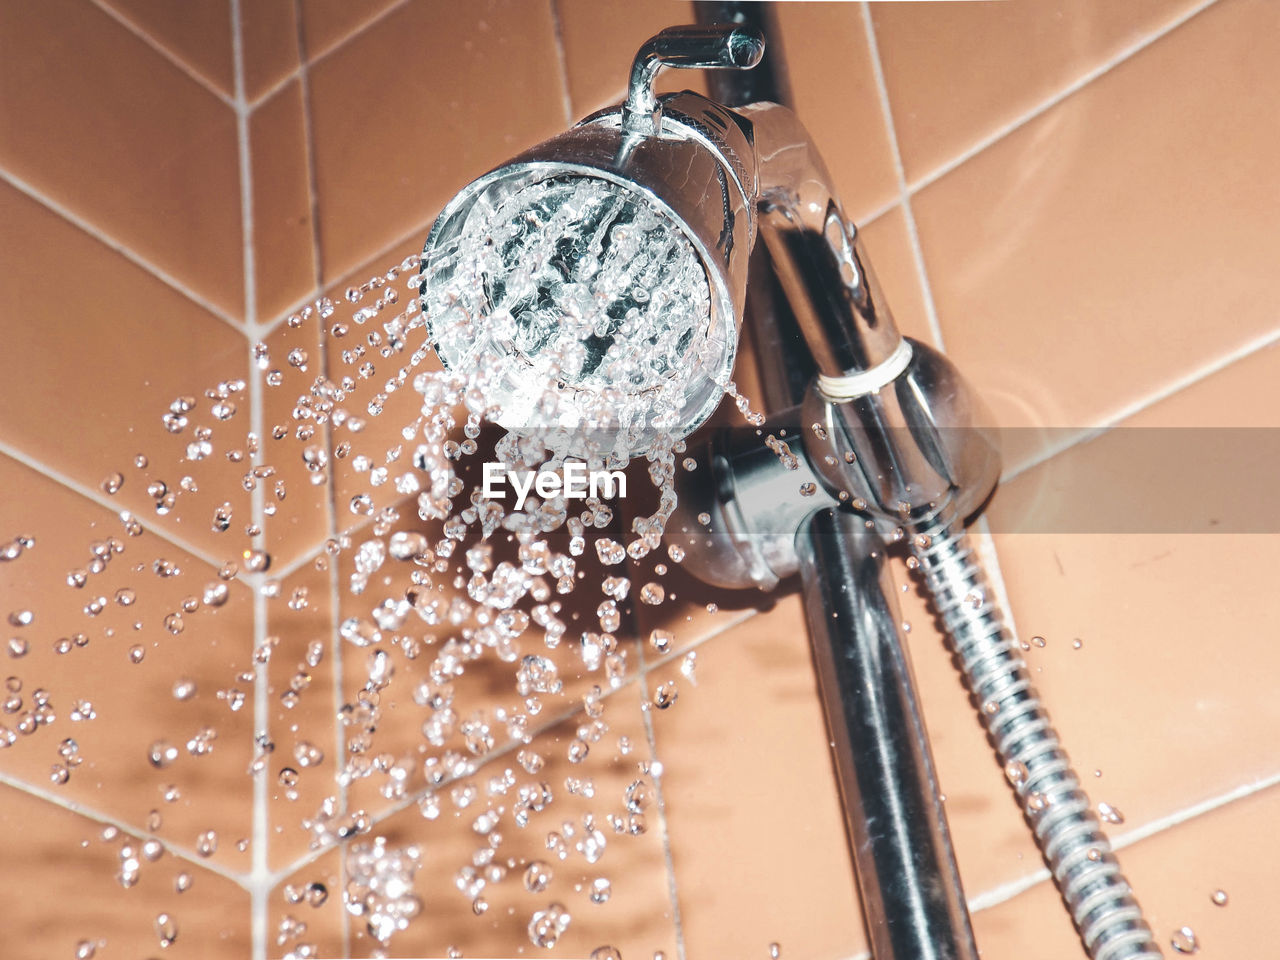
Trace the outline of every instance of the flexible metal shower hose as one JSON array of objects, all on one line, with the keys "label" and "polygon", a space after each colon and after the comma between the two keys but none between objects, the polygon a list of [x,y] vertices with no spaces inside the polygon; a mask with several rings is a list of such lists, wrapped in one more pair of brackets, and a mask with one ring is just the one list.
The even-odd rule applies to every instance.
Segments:
[{"label": "flexible metal shower hose", "polygon": [[1162,956],[1130,888],[1031,681],[1028,670],[973,549],[972,543],[954,509],[947,508],[913,536],[912,548],[942,621],[951,637],[967,683],[988,732],[1083,941],[1092,960],[1154,960]]}]

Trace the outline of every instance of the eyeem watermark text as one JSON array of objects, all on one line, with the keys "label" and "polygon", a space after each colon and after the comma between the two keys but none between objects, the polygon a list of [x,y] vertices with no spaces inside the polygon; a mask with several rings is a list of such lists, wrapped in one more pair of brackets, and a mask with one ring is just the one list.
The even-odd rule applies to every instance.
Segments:
[{"label": "eyeem watermark text", "polygon": [[504,487],[509,483],[516,496],[515,509],[521,509],[531,491],[544,500],[561,496],[567,499],[584,499],[589,498],[609,499],[626,496],[626,477],[623,471],[588,470],[585,463],[571,461],[566,463],[561,471],[542,470],[532,471],[513,471],[501,462],[486,462],[483,466],[483,478],[482,495],[487,499],[500,499],[506,496]]}]

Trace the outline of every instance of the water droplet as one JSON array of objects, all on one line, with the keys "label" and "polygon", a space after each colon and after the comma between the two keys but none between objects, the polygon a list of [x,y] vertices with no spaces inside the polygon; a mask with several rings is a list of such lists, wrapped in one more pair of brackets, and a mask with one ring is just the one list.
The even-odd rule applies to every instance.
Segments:
[{"label": "water droplet", "polygon": [[1004,767],[1005,776],[1012,785],[1019,787],[1026,782],[1028,775],[1028,770],[1024,763],[1015,759],[1006,763]]},{"label": "water droplet", "polygon": [[1225,890],[1217,889],[1211,894],[1211,902],[1218,906],[1225,906],[1228,902],[1228,895]]},{"label": "water droplet", "polygon": [[102,480],[100,484],[101,489],[109,495],[113,495],[121,489],[124,483],[124,476],[117,472],[109,475]]},{"label": "water droplet", "polygon": [[172,694],[175,700],[186,701],[191,699],[197,694],[197,685],[194,679],[187,677],[181,677],[174,682],[172,689]]},{"label": "water droplet", "polygon": [[177,874],[174,881],[174,888],[177,893],[183,893],[191,887],[193,880],[192,875],[184,871]]},{"label": "water droplet", "polygon": [[691,651],[682,658],[680,668],[681,674],[695,686],[697,685],[696,675],[697,661],[697,651]]},{"label": "water droplet", "polygon": [[156,933],[162,948],[167,948],[176,940],[178,933],[178,928],[174,919],[167,913],[161,913],[157,915],[154,926]]},{"label": "water droplet", "polygon": [[202,600],[205,605],[211,607],[221,607],[228,601],[230,592],[226,582],[209,582],[204,588]]},{"label": "water droplet", "polygon": [[610,899],[612,892],[611,882],[607,878],[599,877],[592,880],[588,889],[588,894],[590,901],[594,904],[604,904]]},{"label": "water droplet", "polygon": [[1100,818],[1107,823],[1117,825],[1122,824],[1126,821],[1123,813],[1117,808],[1106,802],[1098,802],[1097,808]]},{"label": "water droplet", "polygon": [[525,889],[531,893],[540,893],[545,891],[550,883],[553,875],[550,866],[543,861],[535,860],[528,865],[523,875],[523,882]]},{"label": "water droplet", "polygon": [[570,925],[571,917],[567,909],[557,903],[553,903],[544,910],[535,911],[528,926],[529,939],[536,947],[547,948],[554,947],[559,938]]},{"label": "water droplet", "polygon": [[1200,946],[1196,934],[1189,926],[1183,926],[1174,932],[1170,939],[1171,946],[1178,953],[1188,955],[1198,953]]},{"label": "water droplet", "polygon": [[589,956],[589,960],[623,960],[621,952],[612,946],[608,945],[603,945],[594,949]]},{"label": "water droplet", "polygon": [[639,597],[642,603],[655,606],[661,604],[665,598],[665,589],[659,584],[655,582],[648,582],[640,590]]},{"label": "water droplet", "polygon": [[654,705],[660,709],[667,709],[675,703],[678,697],[678,690],[674,681],[668,681],[659,685],[655,691],[653,698]]},{"label": "water droplet", "polygon": [[164,740],[157,740],[150,745],[148,758],[152,766],[159,769],[169,766],[177,759],[179,751],[177,747]]},{"label": "water droplet", "polygon": [[300,767],[306,768],[320,765],[324,759],[324,753],[319,747],[308,741],[300,741],[295,745],[294,755]]},{"label": "water droplet", "polygon": [[216,851],[218,847],[218,838],[216,832],[212,830],[208,830],[200,833],[197,838],[196,843],[196,851],[200,857],[208,858],[213,855]]}]

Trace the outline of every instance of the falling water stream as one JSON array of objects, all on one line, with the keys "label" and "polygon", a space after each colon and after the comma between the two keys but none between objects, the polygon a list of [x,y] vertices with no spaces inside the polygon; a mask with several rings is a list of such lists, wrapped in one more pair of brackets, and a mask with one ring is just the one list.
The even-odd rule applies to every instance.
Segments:
[{"label": "falling water stream", "polygon": [[[268,934],[290,959],[317,956],[304,916],[336,895],[382,951],[425,909],[417,880],[423,870],[451,872],[459,911],[484,916],[499,891],[518,893],[517,922],[533,948],[552,948],[572,927],[575,916],[616,897],[609,853],[646,832],[657,789],[655,762],[632,759],[636,744],[611,722],[611,695],[635,677],[639,652],[619,634],[636,611],[676,599],[668,575],[684,554],[663,535],[676,504],[675,472],[695,467],[675,435],[682,376],[710,316],[708,284],[689,243],[643,207],[583,181],[551,181],[483,211],[438,259],[410,256],[333,299],[323,297],[286,319],[289,328],[313,330],[329,342],[329,369],[292,402],[291,422],[246,431],[250,392],[242,378],[179,397],[155,416],[186,442],[184,462],[159,465],[143,454],[106,474],[100,489],[113,498],[146,467],[173,480],[150,479],[146,491],[157,518],[181,511],[196,485],[185,464],[220,457],[245,465],[243,489],[262,491],[264,517],[287,520],[296,462],[311,485],[349,489],[353,477],[361,488],[334,507],[355,530],[331,537],[313,560],[317,570],[346,565],[344,615],[338,624],[345,671],[363,670],[339,712],[344,756],[301,730],[284,743],[259,730],[247,776],[265,778],[288,802],[301,803],[301,785],[323,779],[325,797],[286,828],[304,830],[313,851],[343,850],[345,889],[330,891],[322,874],[282,886],[287,912]],[[66,575],[67,599],[83,609],[85,630],[52,641],[40,637],[40,613],[19,602],[8,615],[11,671],[1,695],[0,748],[11,747],[47,726],[62,730],[50,759],[53,790],[74,781],[84,761],[74,725],[97,720],[93,702],[26,685],[21,669],[32,644],[49,642],[60,655],[90,644],[96,617],[138,604],[142,584],[99,595],[94,581],[110,564],[140,564],[163,580],[184,574],[166,558],[133,555],[147,519],[122,509],[118,534],[91,536]],[[252,574],[274,617],[304,616],[311,603],[305,586],[284,591],[257,522],[239,517],[229,495],[203,519],[226,542],[225,565],[154,623],[143,623],[126,656],[138,664],[154,642],[176,642],[193,621],[227,604],[236,579]],[[481,495],[482,466],[495,461],[514,471],[556,471],[575,459],[601,471],[631,467],[628,502],[532,493],[520,504]],[[346,789],[359,782],[373,783],[382,799],[417,809],[425,823],[422,842],[395,842],[379,833],[377,814],[346,802]],[[158,771],[219,748],[219,731],[213,723],[178,739],[158,729],[147,750],[129,761]],[[172,676],[174,702],[212,695],[232,714],[244,710],[261,678],[249,669],[211,693],[209,677]],[[108,826],[101,837],[119,851],[114,882],[130,888],[165,852],[155,835],[137,841]],[[353,453],[364,432],[404,390],[416,395],[416,414],[378,456]],[[330,647],[315,639],[289,680],[268,692],[288,712],[320,696],[309,683]],[[286,373],[324,365],[297,346],[279,356],[260,342],[251,353],[266,390],[285,391]],[[397,678],[420,713],[417,743],[383,745],[389,690]],[[668,710],[696,679],[697,653],[679,656],[680,677],[656,684],[641,708]],[[439,822],[470,837],[466,855],[441,863],[428,825]],[[148,921],[160,949],[182,938],[182,900]],[[245,850],[250,841],[204,829],[193,840],[196,855],[209,858],[226,842]],[[633,768],[622,789],[599,790],[597,766],[622,759]],[[0,545],[0,562],[20,564],[40,544],[19,534]],[[647,643],[658,657],[679,652],[680,640],[665,623],[649,632]],[[757,429],[764,421],[726,377],[718,386]],[[538,857],[508,853],[513,833],[537,833]],[[108,943],[85,929],[75,956],[93,957]],[[577,879],[570,904],[550,893],[560,872]],[[558,798],[585,800],[586,812],[561,816]],[[784,464],[795,458],[784,440],[766,440]],[[258,666],[274,656],[274,637],[253,651]],[[1174,949],[1194,953],[1197,938],[1184,928]],[[572,736],[538,736],[572,717]],[[184,870],[174,878],[175,893],[186,894],[193,876]],[[154,835],[162,815],[154,810],[139,818]],[[590,956],[619,959],[616,947],[602,943]],[[181,781],[163,788],[166,803],[182,796]],[[430,362],[437,352],[457,360],[448,370]],[[1121,823],[1119,811],[1103,805],[1108,822]],[[1015,785],[1027,771],[1005,770]]]},{"label": "falling water stream", "polygon": [[[330,539],[314,561],[319,570],[346,561],[347,615],[338,624],[345,670],[364,668],[359,688],[339,709],[346,755],[335,757],[302,730],[286,744],[259,730],[247,776],[265,778],[295,803],[303,780],[325,777],[327,797],[297,820],[315,852],[338,846],[344,851],[343,904],[383,949],[424,910],[414,879],[424,868],[452,870],[460,908],[483,916],[496,888],[518,889],[526,902],[521,920],[531,947],[550,948],[571,928],[575,914],[614,897],[608,852],[646,832],[657,772],[610,723],[609,695],[632,679],[637,653],[619,634],[635,603],[656,608],[674,595],[662,579],[684,554],[662,538],[676,501],[673,482],[683,444],[671,435],[683,364],[709,319],[707,281],[687,240],[660,223],[653,212],[585,181],[549,183],[491,212],[437,260],[409,257],[345,292],[345,303],[322,297],[285,321],[328,337],[332,378],[320,374],[293,404],[291,422],[246,431],[251,390],[239,378],[176,399],[156,416],[185,443],[185,462],[153,463],[145,452],[106,474],[100,490],[113,498],[145,467],[175,480],[150,480],[146,490],[157,517],[181,512],[197,485],[186,464],[221,457],[245,465],[244,490],[262,490],[265,518],[287,520],[291,491],[283,465],[300,461],[311,484],[335,486],[335,470],[359,479],[362,489],[335,507],[363,526]],[[306,614],[307,588],[283,591],[259,523],[240,517],[229,495],[204,520],[226,542],[224,566],[155,623],[140,623],[128,659],[141,664],[151,643],[176,640],[201,615],[228,604],[234,580],[254,574],[274,617]],[[23,685],[22,661],[39,637],[39,613],[20,606],[11,613],[0,747],[11,747],[44,726],[63,727],[49,777],[55,789],[72,781],[85,758],[68,724],[95,721],[94,704]],[[85,559],[68,569],[66,597],[84,608],[85,630],[52,642],[60,655],[91,643],[95,618],[137,604],[141,583],[99,597],[93,582],[110,564],[126,563],[168,579],[184,572],[164,557],[137,557],[130,541],[143,533],[147,519],[121,509],[119,534],[86,539]],[[575,458],[594,468],[623,469],[652,490],[631,492],[627,504],[650,503],[623,522],[618,501],[530,494],[521,505],[482,497],[476,469],[487,459],[520,471],[556,471]],[[386,800],[415,803],[425,821],[453,820],[475,840],[466,858],[445,866],[433,860],[431,840],[396,844],[377,834],[375,815],[344,802],[344,789],[358,781],[372,781]],[[332,892],[321,877],[282,887],[289,910],[269,934],[291,959],[316,956],[302,909],[326,903]],[[421,713],[420,740],[412,749],[382,747],[379,737],[387,691],[399,671]],[[353,454],[353,444],[400,390],[420,398],[417,415],[379,457]],[[130,761],[159,771],[220,746],[216,723],[183,740],[158,730],[148,749]],[[131,888],[165,849],[155,836],[138,841],[109,826],[102,837],[119,851],[115,883]],[[170,682],[175,703],[211,694],[234,714],[252,702],[256,674],[248,669],[215,693],[203,688],[212,678],[175,675]],[[251,353],[266,390],[283,390],[287,375],[322,365],[297,346],[278,356],[260,342]],[[329,654],[316,639],[288,683],[269,692],[288,711],[315,697],[309,674]],[[593,768],[599,758],[633,762],[633,776],[617,795],[596,790]],[[504,837],[515,831],[538,831],[545,856],[530,861],[505,854]],[[180,901],[152,921],[158,948],[181,939]],[[561,870],[584,878],[572,905],[548,897],[553,876]],[[20,564],[37,539],[21,534],[0,546],[0,561]],[[480,695],[466,684],[473,673],[504,676],[505,695]],[[207,828],[193,838],[196,855],[209,858],[227,841],[248,848]],[[501,356],[473,356],[478,324],[508,348]],[[546,742],[547,719],[577,714],[575,735]],[[660,683],[642,708],[666,709],[677,701],[676,681]],[[472,361],[445,371],[429,361],[441,343]],[[556,819],[562,794],[591,801],[587,813]],[[648,642],[659,656],[679,648],[670,629],[654,629]],[[719,385],[753,424],[763,422],[728,380]],[[76,956],[101,954],[107,942],[85,929]],[[273,657],[275,637],[253,652],[259,666]],[[554,759],[573,771],[557,781],[545,776]],[[679,670],[692,683],[697,654],[688,653]],[[165,786],[165,801],[178,801],[183,783]],[[173,882],[178,894],[192,886],[185,870]],[[373,398],[355,406],[364,385],[377,385]],[[147,814],[148,830],[160,829],[161,812]],[[621,955],[606,943],[592,957]],[[513,763],[483,766],[506,753]]]}]

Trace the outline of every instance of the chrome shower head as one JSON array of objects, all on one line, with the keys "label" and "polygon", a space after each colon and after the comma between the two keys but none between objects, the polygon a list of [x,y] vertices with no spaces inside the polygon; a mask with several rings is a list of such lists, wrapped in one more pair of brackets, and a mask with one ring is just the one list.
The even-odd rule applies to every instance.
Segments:
[{"label": "chrome shower head", "polygon": [[559,454],[624,459],[643,450],[658,436],[685,437],[707,419],[723,395],[737,352],[756,195],[748,125],[727,109],[689,92],[657,102],[650,89],[657,66],[748,67],[757,63],[764,47],[758,35],[735,28],[674,28],[653,38],[636,57],[627,104],[601,112],[477,179],[461,191],[441,212],[425,244],[421,281],[424,315],[438,354],[446,368],[478,372],[478,404],[508,431],[536,435]]}]

